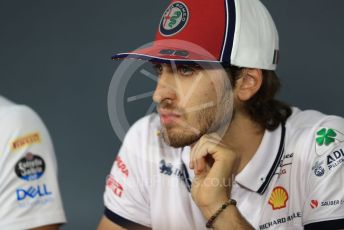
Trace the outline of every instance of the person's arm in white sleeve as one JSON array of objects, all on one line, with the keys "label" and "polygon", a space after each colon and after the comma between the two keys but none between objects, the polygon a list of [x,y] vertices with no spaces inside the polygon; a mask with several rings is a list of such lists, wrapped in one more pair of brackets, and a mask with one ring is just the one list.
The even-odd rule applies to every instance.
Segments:
[{"label": "person's arm in white sleeve", "polygon": [[119,226],[130,229],[150,229],[151,225],[150,219],[149,196],[146,184],[148,177],[145,173],[144,167],[145,163],[145,154],[139,146],[142,139],[139,135],[140,131],[140,121],[131,128],[127,134],[114,163],[110,174],[107,178],[106,187],[104,195],[105,212],[97,230],[110,230],[123,229]]},{"label": "person's arm in white sleeve", "polygon": [[306,185],[306,196],[303,214],[304,229],[344,229],[344,120],[341,118],[333,116],[325,121],[315,130],[314,137],[314,152],[308,160],[309,164],[306,168],[306,173],[307,177],[305,187]]},{"label": "person's arm in white sleeve", "polygon": [[1,129],[0,141],[0,229],[12,230],[25,229],[55,230],[62,224],[66,222],[59,189],[57,175],[57,165],[52,142],[49,134],[45,126],[39,117],[33,110],[26,106],[17,105],[13,105],[0,111],[0,131]]}]

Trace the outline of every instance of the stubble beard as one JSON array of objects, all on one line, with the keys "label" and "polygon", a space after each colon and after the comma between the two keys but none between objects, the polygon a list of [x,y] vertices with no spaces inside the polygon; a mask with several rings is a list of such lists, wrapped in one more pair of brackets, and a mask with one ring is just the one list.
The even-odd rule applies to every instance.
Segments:
[{"label": "stubble beard", "polygon": [[[192,114],[185,114],[184,119],[185,124],[193,128],[186,127],[178,124],[179,125],[173,127],[167,126],[162,128],[161,131],[162,137],[165,143],[173,147],[178,148],[192,145],[200,139],[203,135],[215,132],[217,132],[221,137],[225,131],[226,131],[232,117],[232,109],[230,101],[228,98],[224,98],[221,100],[221,104],[211,108],[202,109],[192,116],[189,116]],[[200,131],[195,133],[195,130]]]},{"label": "stubble beard", "polygon": [[[177,126],[169,127],[170,126],[163,127],[161,131],[163,139],[165,143],[173,147],[178,148],[188,146],[198,141],[203,135],[207,133],[215,117],[213,110],[205,109],[200,111],[192,117],[190,116],[183,116],[186,117],[182,120],[188,125],[185,127],[179,124]],[[188,128],[187,126],[194,128],[195,129]],[[193,125],[198,123],[198,125]],[[191,121],[190,123],[190,119],[192,119]]]}]

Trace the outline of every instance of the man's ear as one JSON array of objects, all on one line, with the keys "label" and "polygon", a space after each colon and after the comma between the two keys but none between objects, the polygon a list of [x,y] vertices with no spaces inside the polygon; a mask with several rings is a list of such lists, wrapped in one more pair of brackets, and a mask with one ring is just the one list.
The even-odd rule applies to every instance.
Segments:
[{"label": "man's ear", "polygon": [[237,96],[237,98],[241,101],[246,101],[253,97],[261,87],[263,79],[262,70],[254,68],[244,68],[241,74],[242,75],[237,81],[235,89]]}]

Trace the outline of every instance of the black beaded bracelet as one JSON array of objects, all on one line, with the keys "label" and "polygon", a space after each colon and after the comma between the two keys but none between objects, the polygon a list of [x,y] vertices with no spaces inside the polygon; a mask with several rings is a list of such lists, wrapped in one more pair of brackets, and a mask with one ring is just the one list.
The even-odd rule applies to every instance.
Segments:
[{"label": "black beaded bracelet", "polygon": [[230,199],[222,205],[216,212],[214,215],[212,215],[206,224],[206,227],[209,228],[213,228],[213,224],[214,220],[218,217],[220,213],[230,205],[232,205],[236,206],[237,203],[236,200],[232,199]]}]

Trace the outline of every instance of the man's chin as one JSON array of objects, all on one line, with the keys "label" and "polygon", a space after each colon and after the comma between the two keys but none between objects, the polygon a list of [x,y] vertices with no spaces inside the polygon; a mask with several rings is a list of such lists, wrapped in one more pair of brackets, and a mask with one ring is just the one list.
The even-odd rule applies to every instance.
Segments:
[{"label": "man's chin", "polygon": [[193,144],[199,140],[202,135],[177,133],[172,133],[168,131],[162,131],[162,136],[165,143],[170,146],[175,148],[179,148],[192,145]]}]

